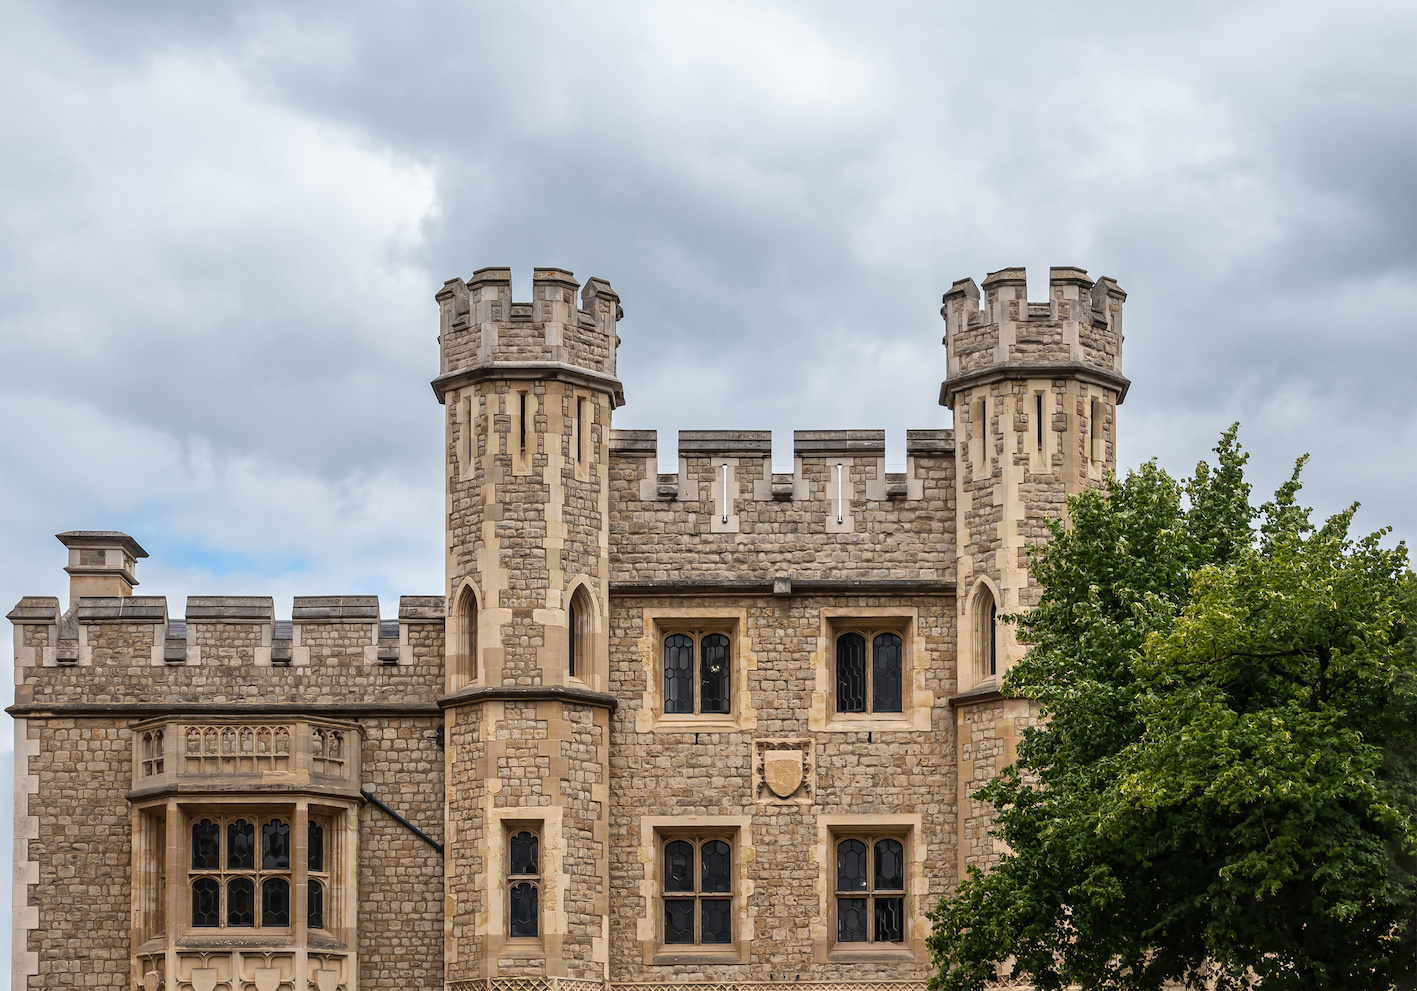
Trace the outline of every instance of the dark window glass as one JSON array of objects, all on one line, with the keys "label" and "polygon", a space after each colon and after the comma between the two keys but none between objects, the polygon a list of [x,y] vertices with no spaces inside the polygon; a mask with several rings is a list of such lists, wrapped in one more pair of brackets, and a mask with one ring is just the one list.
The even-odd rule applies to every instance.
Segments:
[{"label": "dark window glass", "polygon": [[579,629],[578,625],[577,608],[574,597],[573,597],[568,610],[568,673],[572,676],[576,676],[576,651]]},{"label": "dark window glass", "polygon": [[228,846],[227,869],[249,870],[255,868],[255,828],[253,823],[243,819],[237,819],[228,824]]},{"label": "dark window glass", "polygon": [[838,941],[843,942],[863,942],[867,940],[866,918],[867,914],[867,898],[844,898],[838,900]]},{"label": "dark window glass", "polygon": [[704,899],[702,902],[701,943],[731,943],[731,899]]},{"label": "dark window glass", "polygon": [[693,641],[688,635],[676,634],[665,638],[665,690],[664,707],[666,713],[693,713],[692,687],[693,683]]},{"label": "dark window glass", "polygon": [[988,631],[989,675],[997,675],[997,628],[996,621],[997,607],[991,600],[988,612]]},{"label": "dark window glass", "polygon": [[324,871],[323,862],[324,857],[323,826],[313,821],[309,821],[308,829],[307,867],[311,871],[320,872]]},{"label": "dark window glass", "polygon": [[665,845],[665,890],[670,891],[693,891],[693,847],[688,841],[673,841]]},{"label": "dark window glass", "polygon": [[255,923],[255,895],[254,882],[249,878],[241,877],[230,880],[227,887],[227,926],[232,927],[253,927]]},{"label": "dark window glass", "polygon": [[687,943],[692,944],[694,940],[694,899],[666,899],[665,904],[665,943],[670,944]]},{"label": "dark window glass", "polygon": [[220,828],[218,824],[209,819],[204,819],[192,825],[192,870],[216,870],[220,868],[219,851]]},{"label": "dark window glass", "polygon": [[192,927],[215,927],[220,925],[220,887],[218,881],[208,876],[194,881],[192,885]]},{"label": "dark window glass", "polygon": [[872,708],[874,712],[902,712],[902,642],[900,637],[893,633],[881,633],[873,639],[873,689]]},{"label": "dark window glass", "polygon": [[538,868],[539,846],[538,837],[533,833],[525,830],[512,835],[510,843],[510,875],[536,875],[540,872]]},{"label": "dark window glass", "polygon": [[289,882],[284,878],[267,878],[262,885],[262,927],[283,927],[290,925],[290,899]]},{"label": "dark window glass", "polygon": [[266,870],[288,870],[290,865],[290,848],[289,825],[277,819],[268,822],[262,826],[262,868]]},{"label": "dark window glass", "polygon": [[876,942],[904,942],[904,924],[903,897],[887,898],[877,897],[874,901],[874,938]]},{"label": "dark window glass", "polygon": [[308,888],[307,903],[308,907],[307,916],[307,924],[309,928],[316,929],[325,927],[323,914],[324,890],[320,881],[310,880]]},{"label": "dark window glass", "polygon": [[837,638],[837,712],[866,712],[866,702],[865,638],[858,633],[846,633]]},{"label": "dark window glass", "polygon": [[875,867],[874,886],[876,890],[904,891],[903,845],[896,839],[883,839],[875,844]]},{"label": "dark window glass", "polygon": [[847,839],[838,844],[837,853],[837,887],[839,891],[865,891],[867,886],[866,845],[857,839]]},{"label": "dark window glass", "polygon": [[512,886],[510,890],[510,937],[536,937],[538,933],[538,890],[535,884],[523,882]]},{"label": "dark window glass", "polygon": [[701,848],[701,867],[702,873],[701,892],[731,892],[731,849],[728,843],[720,840],[711,840],[704,843]]},{"label": "dark window glass", "polygon": [[702,637],[700,649],[700,680],[701,700],[700,711],[704,713],[725,713],[730,712],[729,639],[721,634],[710,634]]}]

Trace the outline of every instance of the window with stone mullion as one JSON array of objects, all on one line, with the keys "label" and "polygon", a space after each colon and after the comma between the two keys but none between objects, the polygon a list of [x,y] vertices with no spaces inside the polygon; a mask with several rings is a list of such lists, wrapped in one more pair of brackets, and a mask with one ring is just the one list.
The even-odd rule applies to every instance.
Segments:
[{"label": "window with stone mullion", "polygon": [[268,815],[202,816],[191,819],[188,886],[191,903],[191,925],[195,928],[289,928],[291,924],[291,816],[287,814]]},{"label": "window with stone mullion", "polygon": [[539,833],[536,829],[513,827],[508,838],[508,882],[508,936],[515,939],[539,937],[539,898],[540,880]]},{"label": "window with stone mullion", "polygon": [[664,638],[664,712],[670,714],[726,714],[731,712],[731,643],[725,634],[713,632],[672,633]]},{"label": "window with stone mullion", "polygon": [[663,846],[664,880],[664,944],[702,945],[727,944],[732,943],[732,846],[725,838],[671,838]]},{"label": "window with stone mullion", "polygon": [[904,911],[905,895],[904,844],[898,837],[852,836],[838,839],[836,846],[836,876],[838,943],[903,943],[905,930]]},{"label": "window with stone mullion", "polygon": [[[899,713],[903,711],[903,640],[895,631],[849,630],[838,634],[836,641],[836,708],[839,713]],[[868,668],[867,643],[870,643],[870,663]]]}]

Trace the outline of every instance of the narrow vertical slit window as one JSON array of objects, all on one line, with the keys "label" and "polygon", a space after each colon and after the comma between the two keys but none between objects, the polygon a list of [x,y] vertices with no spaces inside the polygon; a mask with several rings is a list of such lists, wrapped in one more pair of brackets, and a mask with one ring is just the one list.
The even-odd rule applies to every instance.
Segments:
[{"label": "narrow vertical slit window", "polygon": [[576,420],[575,457],[577,464],[583,464],[586,460],[586,434],[584,418],[585,408],[585,399],[576,399]]},{"label": "narrow vertical slit window", "polygon": [[837,523],[841,525],[844,521],[843,494],[843,482],[844,464],[838,463],[836,467],[837,479]]},{"label": "narrow vertical slit window", "polygon": [[1036,447],[1040,453],[1043,449],[1043,397],[1040,392],[1035,395],[1035,401]]},{"label": "narrow vertical slit window", "polygon": [[527,394],[519,391],[518,395],[519,411],[518,419],[519,431],[519,442],[518,446],[519,456],[525,458],[527,451]]},{"label": "narrow vertical slit window", "polygon": [[1089,426],[1091,445],[1091,458],[1096,461],[1104,460],[1102,428],[1102,403],[1096,399],[1092,399],[1090,406]]},{"label": "narrow vertical slit window", "polygon": [[978,587],[974,609],[975,634],[973,639],[980,677],[991,677],[998,673],[997,603],[992,591],[988,586],[981,583]]},{"label": "narrow vertical slit window", "polygon": [[729,466],[725,462],[722,466],[723,477],[722,478],[722,511],[721,522],[725,524],[728,522],[729,514],[728,477]]},{"label": "narrow vertical slit window", "polygon": [[456,609],[457,627],[452,660],[449,690],[455,691],[474,682],[477,676],[477,629],[478,621],[476,599],[471,587],[465,586],[459,596]]},{"label": "narrow vertical slit window", "polygon": [[570,599],[568,610],[568,662],[567,671],[568,675],[585,681],[592,668],[594,609],[589,592],[582,584],[576,588]]}]

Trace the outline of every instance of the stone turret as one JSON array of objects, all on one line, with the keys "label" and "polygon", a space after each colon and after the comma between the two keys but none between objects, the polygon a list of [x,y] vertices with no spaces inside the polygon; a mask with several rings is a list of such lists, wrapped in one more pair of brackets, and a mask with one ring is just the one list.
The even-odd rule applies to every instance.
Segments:
[{"label": "stone turret", "polygon": [[[446,407],[448,694],[443,700],[447,722],[447,980],[527,975],[603,979],[608,965],[608,756],[610,711],[608,660],[610,416],[624,395],[614,370],[620,302],[607,282],[591,278],[582,291],[569,271],[535,268],[531,302],[513,301],[509,269],[488,268],[445,284],[437,296],[441,309],[441,372],[432,387]],[[525,853],[533,840],[538,853],[528,872]]]},{"label": "stone turret", "polygon": [[960,806],[960,870],[971,864],[989,866],[997,854],[987,833],[990,811],[971,802],[972,791],[1014,760],[1018,731],[1033,718],[1028,700],[1000,698],[998,688],[1005,671],[1025,653],[1010,624],[997,623],[996,616],[1037,605],[1042,591],[1029,569],[1029,546],[1048,540],[1047,521],[1062,518],[1068,495],[1100,483],[1116,463],[1115,414],[1130,384],[1121,373],[1123,292],[1111,278],[1091,280],[1082,268],[1050,268],[1048,300],[1028,301],[1024,268],[1009,268],[988,274],[981,291],[971,278],[955,282],[942,299],[948,376],[941,385],[940,404],[952,409],[955,424],[958,627]]}]

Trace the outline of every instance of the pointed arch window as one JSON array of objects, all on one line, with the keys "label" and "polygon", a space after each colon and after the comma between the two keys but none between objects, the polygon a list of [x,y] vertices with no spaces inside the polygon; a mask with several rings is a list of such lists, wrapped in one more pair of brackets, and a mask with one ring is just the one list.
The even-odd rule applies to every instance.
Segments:
[{"label": "pointed arch window", "polygon": [[586,681],[591,669],[594,608],[589,594],[584,586],[578,586],[572,596],[568,609],[568,651],[567,672],[569,676]]},{"label": "pointed arch window", "polygon": [[990,677],[999,674],[999,666],[997,604],[992,591],[987,585],[981,584],[976,595],[975,616],[975,655],[977,659],[981,677]]},{"label": "pointed arch window", "polygon": [[452,661],[449,691],[455,691],[475,682],[477,677],[478,643],[478,620],[476,599],[471,587],[464,587],[459,597],[457,605],[457,633]]}]

